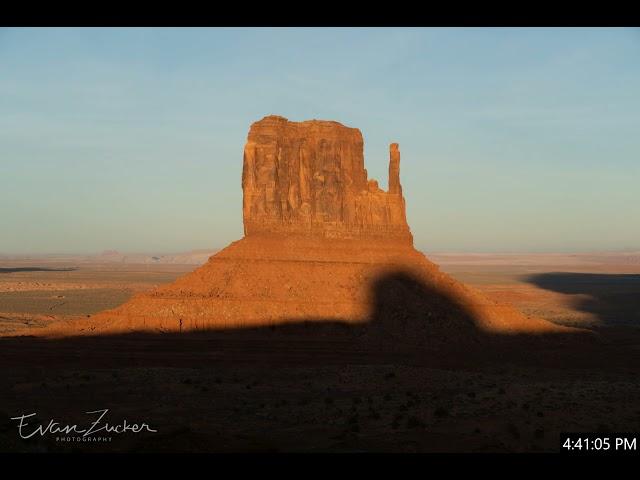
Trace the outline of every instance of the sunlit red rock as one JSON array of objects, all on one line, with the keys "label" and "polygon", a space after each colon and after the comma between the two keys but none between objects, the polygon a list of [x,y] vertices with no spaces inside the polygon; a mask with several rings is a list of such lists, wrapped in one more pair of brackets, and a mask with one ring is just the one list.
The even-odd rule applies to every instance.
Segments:
[{"label": "sunlit red rock", "polygon": [[399,181],[399,153],[397,144],[393,144],[391,150],[389,192],[382,191],[375,180],[368,179],[364,164],[362,135],[358,129],[346,127],[336,122],[314,120],[302,122],[291,122],[282,117],[268,116],[251,126],[244,150],[243,175],[243,215],[245,235],[266,234],[281,234],[333,238],[391,238],[410,243],[412,239],[406,220],[404,202]]},{"label": "sunlit red rock", "polygon": [[329,121],[291,122],[280,116],[269,116],[251,125],[244,151],[242,179],[244,238],[231,244],[210,258],[206,264],[172,283],[134,297],[122,306],[81,321],[47,330],[45,334],[91,334],[107,331],[179,331],[251,327],[304,322],[339,322],[347,324],[370,325],[372,330],[389,332],[377,337],[386,343],[469,337],[480,331],[505,333],[553,331],[563,329],[541,319],[527,317],[508,305],[499,304],[448,276],[413,247],[413,239],[407,224],[400,177],[400,153],[398,143],[390,146],[388,191],[382,190],[376,180],[368,178],[363,156],[363,139],[360,130]]}]

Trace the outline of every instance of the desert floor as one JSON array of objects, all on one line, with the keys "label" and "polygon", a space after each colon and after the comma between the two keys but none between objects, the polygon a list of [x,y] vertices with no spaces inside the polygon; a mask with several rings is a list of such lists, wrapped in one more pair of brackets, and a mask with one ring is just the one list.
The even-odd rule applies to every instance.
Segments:
[{"label": "desert floor", "polygon": [[[598,342],[518,340],[501,341],[484,352],[469,353],[454,346],[447,353],[360,351],[347,335],[334,337],[256,332],[219,334],[137,335],[49,340],[12,334],[25,327],[34,329],[61,319],[89,315],[119,305],[136,293],[170,281],[197,267],[193,265],[66,262],[58,260],[13,260],[0,263],[0,451],[382,451],[401,452],[444,451],[485,452],[558,451],[560,432],[615,431],[640,431],[640,264],[636,255],[469,255],[441,254],[428,256],[445,271],[501,301],[509,302],[524,312],[566,325],[589,327],[598,333]],[[13,416],[36,413],[38,421],[86,424],[91,417],[84,412],[109,408],[109,422],[148,423],[159,432],[115,435],[107,443],[55,442],[55,435],[21,440]]]}]

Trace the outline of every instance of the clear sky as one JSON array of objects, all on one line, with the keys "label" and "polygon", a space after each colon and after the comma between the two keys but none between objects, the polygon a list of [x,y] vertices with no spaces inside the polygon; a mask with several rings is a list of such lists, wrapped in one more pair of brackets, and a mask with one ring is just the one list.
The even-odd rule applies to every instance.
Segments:
[{"label": "clear sky", "polygon": [[388,143],[400,142],[401,174],[409,221],[417,247],[429,251],[572,251],[640,249],[640,31],[636,29],[371,29],[367,28],[239,29],[0,29],[0,253],[81,253],[115,249],[125,252],[172,252],[221,247],[242,236],[241,189],[242,150],[250,124],[271,113],[297,120],[332,119],[363,131],[366,169],[387,188]]}]

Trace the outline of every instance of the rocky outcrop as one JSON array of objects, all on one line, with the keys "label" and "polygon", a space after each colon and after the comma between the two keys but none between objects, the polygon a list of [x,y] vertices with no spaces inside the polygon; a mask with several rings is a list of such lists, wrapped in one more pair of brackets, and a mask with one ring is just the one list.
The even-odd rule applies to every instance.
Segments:
[{"label": "rocky outcrop", "polygon": [[405,213],[405,203],[400,182],[400,155],[398,143],[390,146],[388,191],[381,190],[376,180],[368,179],[363,157],[363,140],[359,130],[328,121],[290,122],[283,117],[269,116],[252,125],[244,151],[242,184],[245,236],[209,258],[206,264],[172,283],[136,296],[120,307],[77,322],[40,330],[43,335],[89,334],[143,330],[156,332],[260,327],[288,323],[353,324],[368,331],[363,338],[376,339],[384,348],[410,342],[422,345],[465,339],[475,342],[482,332],[501,333],[558,331],[564,329],[541,319],[527,317],[509,306],[496,303],[447,275],[414,248]]},{"label": "rocky outcrop", "polygon": [[399,152],[397,143],[391,145],[389,192],[381,191],[376,180],[368,179],[364,164],[362,135],[358,129],[346,127],[338,122],[313,120],[302,122],[291,122],[280,116],[269,116],[251,125],[244,151],[242,184],[243,192],[243,215],[245,235],[276,234],[316,236],[331,238],[368,238],[391,237],[411,244],[412,238],[406,221],[405,206],[399,179]]}]

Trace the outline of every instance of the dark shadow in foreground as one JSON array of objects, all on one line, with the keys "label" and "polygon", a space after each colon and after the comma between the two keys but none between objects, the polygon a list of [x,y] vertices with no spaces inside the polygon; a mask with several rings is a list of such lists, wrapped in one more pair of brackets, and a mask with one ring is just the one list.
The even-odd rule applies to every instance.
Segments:
[{"label": "dark shadow in foreground", "polygon": [[[554,450],[557,441],[549,432],[566,430],[566,422],[586,428],[602,419],[589,410],[575,409],[574,393],[598,408],[615,408],[621,425],[629,421],[621,404],[617,405],[607,384],[606,402],[594,396],[593,380],[599,375],[608,380],[612,374],[635,380],[640,349],[613,345],[590,333],[559,333],[547,335],[494,335],[479,328],[472,312],[449,295],[401,270],[381,277],[374,286],[374,310],[369,322],[362,325],[313,320],[268,327],[165,333],[139,333],[46,339],[31,337],[0,338],[0,390],[9,393],[0,400],[0,414],[6,411],[0,448],[22,451],[31,449],[92,451],[309,451],[509,451]],[[36,412],[39,422],[54,418],[87,423],[86,412],[111,407],[114,418],[144,421],[157,427],[160,433],[121,436],[104,445],[64,444],[48,439],[29,443],[16,438],[14,414]],[[545,409],[537,398],[546,388],[553,397],[553,411]],[[586,373],[588,391],[583,395],[576,385],[576,371]],[[618,401],[627,402],[631,391],[625,390]],[[518,419],[533,414],[527,425]],[[573,385],[568,390],[561,386],[563,382]],[[558,424],[554,412],[562,413]]]},{"label": "dark shadow in foreground", "polygon": [[[469,309],[446,292],[401,270],[381,276],[373,285],[373,311],[368,323],[354,324],[346,321],[297,319],[282,324],[258,327],[194,330],[179,332],[139,332],[46,339],[28,336],[0,338],[0,355],[7,366],[24,360],[30,363],[82,359],[83,364],[114,365],[193,364],[195,357],[211,362],[308,364],[384,362],[391,359],[421,364],[425,362],[450,365],[459,367],[508,359],[512,361],[554,363],[562,359],[567,362],[594,362],[593,349],[602,345],[602,340],[590,331],[576,329],[561,333],[504,335],[488,332],[478,327],[478,321]],[[591,352],[585,356],[576,356],[577,349]],[[566,346],[571,346],[571,354],[567,353]]]},{"label": "dark shadow in foreground", "polygon": [[552,272],[527,276],[526,281],[541,288],[560,293],[581,296],[576,298],[574,308],[587,313],[594,315],[598,325],[605,326],[640,326],[640,274],[610,274],[559,272]]}]

